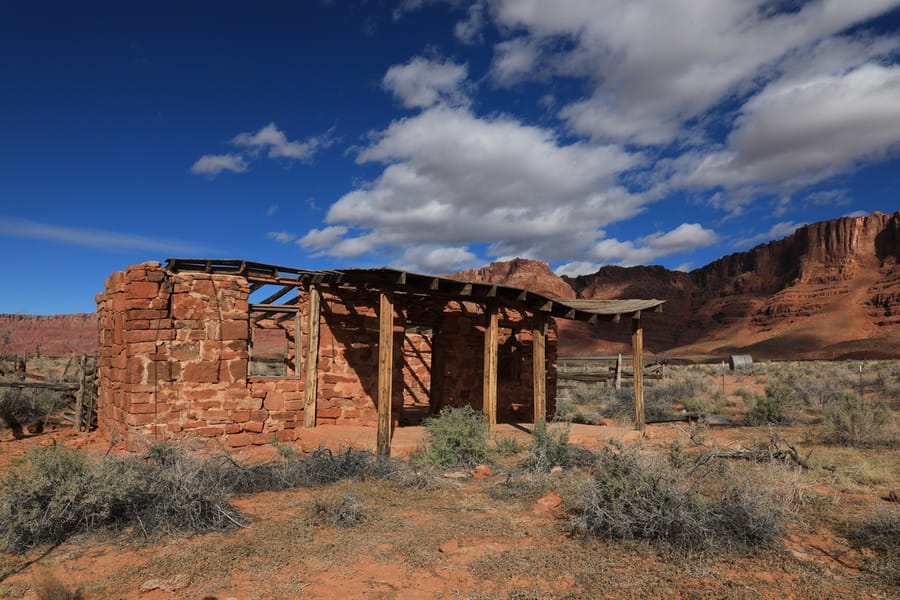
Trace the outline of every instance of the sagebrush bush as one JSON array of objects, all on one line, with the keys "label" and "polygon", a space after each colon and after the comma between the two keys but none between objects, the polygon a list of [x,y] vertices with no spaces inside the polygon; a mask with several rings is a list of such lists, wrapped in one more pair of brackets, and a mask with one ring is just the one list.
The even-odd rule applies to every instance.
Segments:
[{"label": "sagebrush bush", "polygon": [[240,527],[245,519],[227,502],[231,492],[251,492],[323,485],[343,480],[370,477],[399,481],[405,487],[423,487],[425,478],[414,473],[401,462],[376,457],[368,452],[350,449],[337,455],[321,447],[307,457],[249,466],[242,465],[224,456],[203,459],[176,444],[161,444],[151,448],[145,458],[110,456],[96,458],[61,447],[32,450],[29,467],[9,471],[0,481],[0,549],[20,551],[47,543],[58,543],[75,534],[96,529],[134,527],[135,531],[191,534]]},{"label": "sagebrush bush", "polygon": [[425,422],[427,437],[424,447],[415,457],[416,462],[424,466],[430,466],[439,468],[468,467],[492,461],[494,453],[493,448],[489,445],[486,425],[482,414],[469,406],[458,408],[448,407],[442,410],[438,417],[429,419]]},{"label": "sagebrush bush", "polygon": [[764,396],[756,396],[754,405],[747,414],[747,422],[751,425],[763,425],[770,424],[779,425],[790,424],[793,420],[793,411],[798,407],[798,399],[796,393],[791,387],[781,384],[774,384],[766,387]]},{"label": "sagebrush bush", "polygon": [[[710,469],[720,468],[715,462],[697,463],[690,469],[678,469],[660,458],[647,455],[634,448],[607,447],[599,453],[593,476],[582,487],[574,501],[572,520],[575,529],[585,535],[593,535],[618,539],[643,539],[664,547],[688,551],[749,550],[774,545],[782,533],[786,504],[767,490],[757,490],[726,476],[721,472],[709,473]],[[716,482],[715,490],[697,484],[705,477]]]},{"label": "sagebrush bush", "polygon": [[855,394],[847,394],[837,407],[832,408],[826,412],[827,438],[831,443],[855,447],[865,447],[883,445],[887,446],[898,445],[897,433],[891,429],[892,419],[890,411],[881,403],[870,399],[862,398]]},{"label": "sagebrush bush", "polygon": [[525,468],[534,472],[548,472],[554,467],[568,468],[573,466],[591,464],[593,460],[593,454],[585,449],[569,444],[569,427],[558,426],[551,429],[543,420],[539,420],[534,426],[532,440],[529,450],[529,454],[524,463]]}]

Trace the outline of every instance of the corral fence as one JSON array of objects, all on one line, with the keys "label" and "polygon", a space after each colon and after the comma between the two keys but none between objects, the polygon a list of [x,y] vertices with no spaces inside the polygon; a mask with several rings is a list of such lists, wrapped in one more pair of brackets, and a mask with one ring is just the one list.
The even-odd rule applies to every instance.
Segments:
[{"label": "corral fence", "polygon": [[93,355],[80,355],[73,354],[64,356],[12,355],[0,356],[0,396],[6,397],[9,393],[32,394],[48,393],[57,396],[63,408],[59,415],[62,420],[71,424],[79,431],[88,431],[96,427],[97,375],[97,357]]},{"label": "corral fence", "polygon": [[[617,390],[621,387],[623,380],[634,379],[633,360],[631,356],[618,355],[609,357],[594,357],[560,358],[557,362],[557,389],[561,391],[568,389],[580,383],[596,383],[613,382]],[[666,360],[642,360],[644,379],[663,379],[665,375]]]}]

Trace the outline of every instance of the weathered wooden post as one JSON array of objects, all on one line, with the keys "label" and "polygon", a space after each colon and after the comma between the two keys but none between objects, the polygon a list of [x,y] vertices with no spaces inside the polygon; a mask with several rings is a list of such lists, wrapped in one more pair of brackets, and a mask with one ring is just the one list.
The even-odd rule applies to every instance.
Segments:
[{"label": "weathered wooden post", "polygon": [[643,431],[645,426],[643,382],[643,368],[642,361],[643,343],[642,326],[640,312],[636,312],[632,319],[632,336],[633,358],[634,385],[635,407],[635,429]]},{"label": "weathered wooden post", "polygon": [[533,366],[533,386],[534,424],[546,419],[546,340],[547,324],[545,319],[541,316],[535,314],[533,326],[533,354],[532,358]]},{"label": "weathered wooden post", "polygon": [[378,396],[377,445],[377,454],[381,456],[390,456],[392,431],[392,417],[391,413],[392,403],[393,349],[393,317],[394,307],[392,297],[386,292],[381,292],[380,296],[379,317],[379,348],[378,371]]},{"label": "weathered wooden post", "polygon": [[[304,380],[304,428],[316,427],[318,369],[318,357],[320,314],[320,294],[318,288],[314,285],[310,285],[309,292],[307,334]],[[299,330],[294,348],[299,348]]]},{"label": "weathered wooden post", "polygon": [[496,304],[489,304],[487,308],[487,322],[485,327],[484,340],[483,398],[483,410],[489,432],[493,431],[497,421],[498,341],[498,316]]}]

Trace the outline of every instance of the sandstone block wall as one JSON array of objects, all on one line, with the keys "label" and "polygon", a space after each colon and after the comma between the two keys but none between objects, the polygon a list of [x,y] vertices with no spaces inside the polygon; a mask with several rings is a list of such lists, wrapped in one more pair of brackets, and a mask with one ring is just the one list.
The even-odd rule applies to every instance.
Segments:
[{"label": "sandstone block wall", "polygon": [[[100,428],[111,438],[136,436],[157,441],[182,436],[219,437],[230,447],[298,440],[302,435],[304,396],[303,368],[295,373],[295,322],[300,322],[301,357],[307,342],[308,304],[306,291],[298,291],[299,319],[265,320],[254,326],[283,328],[288,341],[285,359],[291,364],[284,377],[247,376],[252,353],[248,282],[241,276],[167,271],[157,262],[132,266],[107,278],[105,291],[97,296],[99,331],[99,381],[98,416]],[[406,304],[398,294],[395,310],[393,412],[396,421],[402,423],[405,411],[435,412],[444,406],[470,405],[480,410],[482,403],[484,308],[476,304],[425,298]],[[322,290],[317,378],[316,425],[377,425],[378,293],[370,290],[326,289]],[[502,344],[515,346],[515,375],[499,382],[498,416],[502,419],[530,420],[532,413],[531,321],[514,309],[500,313]],[[555,363],[555,327],[551,327],[547,345],[548,364]],[[555,379],[548,380],[548,414],[554,412]]]}]

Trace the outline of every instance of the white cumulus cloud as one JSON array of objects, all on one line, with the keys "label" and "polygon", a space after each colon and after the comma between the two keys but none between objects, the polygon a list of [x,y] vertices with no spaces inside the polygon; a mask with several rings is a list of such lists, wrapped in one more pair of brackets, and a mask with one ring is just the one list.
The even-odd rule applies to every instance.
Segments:
[{"label": "white cumulus cloud", "polygon": [[383,83],[384,87],[398,98],[406,108],[425,108],[440,102],[447,102],[453,104],[464,104],[467,100],[463,85],[467,77],[467,66],[450,62],[444,62],[417,57],[404,64],[391,66],[384,76]]},{"label": "white cumulus cloud", "polygon": [[248,168],[248,164],[242,156],[235,154],[222,154],[220,155],[205,155],[198,159],[192,166],[190,170],[191,174],[203,175],[211,178],[215,177],[224,171],[229,171],[237,173],[245,172]]}]

